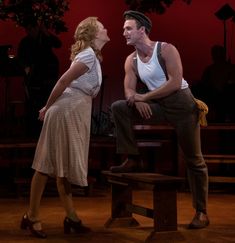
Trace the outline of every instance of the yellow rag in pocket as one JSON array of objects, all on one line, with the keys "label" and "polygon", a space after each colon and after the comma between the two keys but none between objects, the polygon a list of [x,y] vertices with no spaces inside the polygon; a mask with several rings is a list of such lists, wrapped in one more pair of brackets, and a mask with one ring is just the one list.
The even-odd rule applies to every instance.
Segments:
[{"label": "yellow rag in pocket", "polygon": [[207,105],[202,101],[198,99],[194,98],[195,101],[197,105],[197,107],[199,110],[199,121],[201,126],[207,126],[207,124],[206,115],[207,115],[209,110]]}]

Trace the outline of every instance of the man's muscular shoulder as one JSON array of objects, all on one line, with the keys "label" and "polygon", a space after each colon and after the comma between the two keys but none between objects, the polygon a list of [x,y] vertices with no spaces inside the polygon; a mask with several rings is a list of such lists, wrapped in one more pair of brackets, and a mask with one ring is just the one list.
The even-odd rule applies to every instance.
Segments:
[{"label": "man's muscular shoulder", "polygon": [[135,60],[136,56],[136,51],[133,52],[127,56],[125,63],[125,66],[129,68],[133,68],[133,61]]},{"label": "man's muscular shoulder", "polygon": [[163,58],[166,57],[171,54],[177,51],[176,47],[172,44],[170,43],[163,42],[161,46],[161,54]]},{"label": "man's muscular shoulder", "polygon": [[133,61],[133,58],[137,57],[136,56],[136,51],[133,52],[127,56],[126,61]]}]

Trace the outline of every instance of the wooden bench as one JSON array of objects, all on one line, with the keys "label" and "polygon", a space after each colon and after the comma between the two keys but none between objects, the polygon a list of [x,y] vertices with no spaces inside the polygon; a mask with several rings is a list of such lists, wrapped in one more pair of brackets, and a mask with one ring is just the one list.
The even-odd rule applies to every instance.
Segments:
[{"label": "wooden bench", "polygon": [[[100,137],[95,138],[91,138],[90,143],[90,147],[93,148],[106,148],[104,149],[111,148],[115,148],[116,150],[116,139],[113,137]],[[162,143],[163,143],[167,140],[159,139],[154,140],[152,139],[137,139],[137,146],[141,148],[148,147],[161,147]]]},{"label": "wooden bench", "polygon": [[[15,188],[15,192],[17,197],[22,197],[26,188],[29,193],[29,188],[31,181],[32,173],[25,173],[26,169],[27,172],[31,171],[31,167],[35,150],[37,144],[37,140],[24,139],[26,140],[18,140],[12,141],[10,140],[0,141],[0,148],[1,152],[6,152],[10,155],[4,162],[5,166],[9,167],[12,175],[9,175],[11,178]],[[81,190],[85,196],[91,196],[93,191],[93,186],[96,181],[96,179],[88,175],[88,187],[81,187],[73,185],[72,187],[74,195],[77,195]],[[51,185],[51,188],[55,187],[55,183],[54,180],[49,180],[47,184]],[[2,161],[0,156],[0,167]]]},{"label": "wooden bench", "polygon": [[[36,140],[27,139],[11,140],[5,139],[7,140],[0,141],[0,149],[1,153],[4,158],[4,166],[8,168],[10,172],[9,177],[12,181],[11,182],[14,186],[15,190],[14,191],[18,197],[22,196],[22,191],[23,186],[29,184],[30,179],[28,178],[29,176],[24,172],[22,176],[22,171],[27,171],[28,174],[30,171],[31,166],[34,152],[37,144]],[[1,157],[0,162],[0,166],[3,166],[2,162],[3,162]]]},{"label": "wooden bench", "polygon": [[[233,154],[205,154],[204,157],[206,164],[208,165],[212,164],[217,165],[221,167],[220,172],[221,174],[223,170],[225,174],[227,172],[228,172],[230,168],[229,166],[233,164],[234,166],[235,162],[235,155]],[[235,177],[233,176],[209,176],[209,182],[212,183],[225,183],[234,184],[235,182]]]},{"label": "wooden bench", "polygon": [[[112,193],[111,212],[111,216],[105,224],[105,227],[125,227],[138,226],[139,224],[132,216],[133,213],[154,219],[154,228],[152,232],[148,237],[150,240],[156,232],[167,231],[177,231],[177,190],[183,184],[184,179],[177,177],[170,176],[154,173],[112,173],[108,171],[101,171],[111,185]],[[153,210],[142,206],[132,204],[132,193],[136,186],[142,184],[151,188],[153,195]]]},{"label": "wooden bench", "polygon": [[175,130],[171,125],[167,123],[163,124],[162,123],[156,124],[147,123],[141,124],[136,123],[133,127],[135,135],[137,139],[143,139],[145,144],[147,144],[149,139],[153,143],[159,141],[161,144],[158,149],[151,149],[149,146],[148,152],[144,154],[147,160],[148,167],[148,171],[154,172],[162,174],[167,174],[176,175],[178,172],[178,145]]},{"label": "wooden bench", "polygon": [[210,184],[227,184],[225,183],[231,184],[235,183],[234,171],[235,167],[235,153],[234,155],[235,147],[235,123],[222,123],[220,124],[209,124],[208,126],[201,129],[201,136],[202,148],[203,156],[208,167],[209,175],[209,180]]},{"label": "wooden bench", "polygon": [[[226,175],[227,176],[218,175],[220,176],[214,176],[210,168],[215,165],[224,167],[228,172],[230,168],[235,168],[231,166],[235,164],[235,123],[215,123],[209,125],[205,127],[201,127],[201,137],[202,151],[205,161],[208,166],[209,170],[209,181],[212,183],[235,183],[235,177]],[[146,135],[146,137],[153,137],[153,134],[159,134],[161,130],[161,132],[165,134],[174,134],[174,128],[167,124],[134,124],[134,129],[137,133]],[[177,144],[177,137],[172,136],[173,140],[176,146],[175,147],[176,154],[175,155],[176,160],[174,161],[176,165],[175,170],[176,174],[181,177],[184,177],[186,172],[185,165],[185,161],[181,150]],[[222,172],[218,167],[218,173]]]},{"label": "wooden bench", "polygon": [[235,162],[235,154],[205,154],[204,157],[205,161],[208,163],[225,164],[234,164]]},{"label": "wooden bench", "polygon": [[[89,169],[95,173],[99,173],[103,170],[108,170],[111,166],[116,165],[121,163],[122,159],[122,155],[116,153],[116,137],[91,137],[90,143],[89,154]],[[148,163],[153,167],[154,165],[153,161],[158,161],[157,165],[161,164],[163,166],[168,166],[169,170],[173,167],[166,164],[167,156],[160,152],[167,146],[169,142],[167,139],[151,138],[146,139],[144,138],[137,138],[137,145],[140,151],[143,161],[147,168]]]}]

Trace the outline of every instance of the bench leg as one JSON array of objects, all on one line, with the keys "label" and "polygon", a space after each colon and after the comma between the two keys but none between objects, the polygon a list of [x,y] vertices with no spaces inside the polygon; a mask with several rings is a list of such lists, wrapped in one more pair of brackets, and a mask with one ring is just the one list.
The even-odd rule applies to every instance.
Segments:
[{"label": "bench leg", "polygon": [[140,224],[132,217],[132,213],[130,212],[126,209],[126,205],[132,203],[132,190],[131,186],[125,183],[116,182],[114,181],[111,182],[112,197],[111,214],[111,218],[105,223],[105,227],[112,227],[110,226],[117,227],[132,227],[137,226]]},{"label": "bench leg", "polygon": [[154,230],[157,231],[173,231],[177,230],[177,206],[176,189],[169,187],[154,188],[153,192],[154,220]]},{"label": "bench leg", "polygon": [[[177,198],[176,189],[168,186],[164,186],[160,188],[156,186],[153,190],[153,213],[154,225],[154,229],[147,238],[145,242],[147,243],[151,242],[156,239],[159,239],[160,234],[167,231],[177,231]],[[176,235],[179,232],[175,232]]]}]

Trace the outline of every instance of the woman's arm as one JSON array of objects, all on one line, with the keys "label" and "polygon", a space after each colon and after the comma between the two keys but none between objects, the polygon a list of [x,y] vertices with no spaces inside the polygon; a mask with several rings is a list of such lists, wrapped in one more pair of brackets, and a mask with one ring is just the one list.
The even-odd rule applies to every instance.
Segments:
[{"label": "woman's arm", "polygon": [[43,120],[46,112],[49,108],[63,92],[69,85],[72,81],[76,79],[80,76],[87,72],[88,68],[84,63],[78,62],[74,62],[70,67],[60,78],[57,82],[52,91],[48,99],[46,104],[39,112],[39,119],[42,120]]}]

